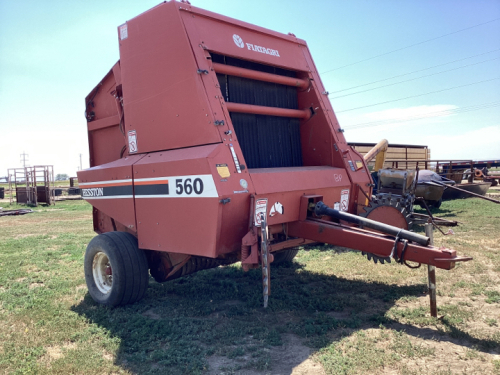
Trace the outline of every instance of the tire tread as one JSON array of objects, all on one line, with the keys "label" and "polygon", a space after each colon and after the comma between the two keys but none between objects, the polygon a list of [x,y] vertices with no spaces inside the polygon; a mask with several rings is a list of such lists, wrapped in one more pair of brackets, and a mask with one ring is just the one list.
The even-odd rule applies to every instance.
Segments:
[{"label": "tire tread", "polygon": [[292,248],[290,249],[286,249],[278,252],[274,254],[275,258],[275,259],[272,264],[280,264],[292,262],[292,261],[297,254],[298,254],[299,248]]},{"label": "tire tread", "polygon": [[[108,232],[95,237],[89,243],[85,258],[85,275],[91,296],[97,302],[111,307],[133,303],[143,298],[146,292],[149,280],[147,260],[144,251],[138,248],[137,240],[132,234],[125,232]],[[114,278],[113,279],[113,288],[117,288],[111,291],[108,298],[101,298],[102,294],[97,291],[93,281],[92,268],[93,254],[98,250],[106,252],[108,256],[115,259],[112,265]]]}]

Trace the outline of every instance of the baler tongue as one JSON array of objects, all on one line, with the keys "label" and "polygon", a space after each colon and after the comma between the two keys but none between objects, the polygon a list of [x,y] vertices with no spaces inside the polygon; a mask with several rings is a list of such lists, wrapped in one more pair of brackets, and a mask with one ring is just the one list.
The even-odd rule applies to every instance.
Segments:
[{"label": "baler tongue", "polygon": [[[362,251],[363,253],[372,254],[375,261],[380,260],[390,262],[392,259],[411,268],[418,268],[422,264],[426,264],[449,270],[455,267],[455,262],[472,260],[471,257],[458,257],[455,250],[444,248],[438,248],[429,245],[430,238],[419,234],[375,221],[330,208],[320,200],[314,207],[314,216],[309,215],[306,220],[289,223],[288,228],[289,235]],[[361,226],[359,227],[347,226],[334,222],[321,219],[324,215],[334,219]],[[372,232],[360,228],[369,228],[381,233]],[[406,262],[417,262],[417,266],[410,265]]]}]

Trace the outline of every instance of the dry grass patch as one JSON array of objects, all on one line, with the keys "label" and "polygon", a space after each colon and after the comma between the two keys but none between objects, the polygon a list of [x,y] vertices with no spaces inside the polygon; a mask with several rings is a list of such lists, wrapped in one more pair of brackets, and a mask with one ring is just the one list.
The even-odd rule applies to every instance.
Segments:
[{"label": "dry grass patch", "polygon": [[44,347],[45,354],[39,358],[38,362],[49,366],[52,361],[60,359],[64,357],[67,351],[76,349],[77,346],[76,343],[69,342],[61,345],[50,346]]}]

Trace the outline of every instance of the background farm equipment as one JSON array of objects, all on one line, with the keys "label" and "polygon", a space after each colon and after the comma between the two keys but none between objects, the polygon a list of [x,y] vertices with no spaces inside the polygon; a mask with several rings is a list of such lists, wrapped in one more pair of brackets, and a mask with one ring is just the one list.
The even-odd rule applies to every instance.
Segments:
[{"label": "background farm equipment", "polygon": [[27,167],[8,169],[8,189],[10,193],[10,204],[14,203],[35,206],[42,203],[48,205],[55,204],[54,193],[54,177],[53,166],[49,165],[39,165]]},{"label": "background farm equipment", "polygon": [[[85,99],[91,169],[77,172],[83,198],[93,205],[94,230],[100,234],[89,243],[85,258],[85,274],[90,294],[98,303],[113,306],[135,302],[143,297],[147,287],[148,270],[157,281],[166,281],[204,269],[240,261],[245,270],[261,267],[265,306],[270,292],[270,273],[273,262],[290,261],[297,252],[297,246],[319,241],[362,251],[378,259],[425,264],[451,270],[457,262],[471,259],[457,256],[455,250],[430,247],[428,237],[408,232],[407,200],[393,201],[391,192],[380,191],[389,197],[389,204],[374,209],[371,200],[373,183],[364,158],[347,144],[305,42],[291,34],[285,35],[193,7],[189,3],[172,1],[158,6],[118,27],[120,60]],[[406,198],[413,182],[406,171],[407,181],[403,186]],[[380,179],[385,180],[389,176],[382,173]]]},{"label": "background farm equipment", "polygon": [[477,181],[482,181],[486,183],[491,183],[491,186],[498,186],[500,179],[500,172],[496,171],[491,171],[486,167],[479,169],[474,169],[473,177],[470,169],[465,170],[464,172],[463,178],[470,182]]}]

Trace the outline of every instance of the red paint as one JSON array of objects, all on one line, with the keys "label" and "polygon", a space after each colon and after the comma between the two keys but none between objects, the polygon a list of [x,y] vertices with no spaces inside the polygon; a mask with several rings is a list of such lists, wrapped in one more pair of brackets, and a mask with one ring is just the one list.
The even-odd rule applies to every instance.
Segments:
[{"label": "red paint", "polygon": [[301,79],[283,76],[251,70],[223,64],[213,63],[212,66],[216,73],[224,74],[246,78],[279,84],[306,89],[309,87],[309,81]]},{"label": "red paint", "polygon": [[226,106],[229,112],[245,113],[254,114],[285,117],[295,118],[299,118],[304,120],[308,120],[311,116],[311,110],[308,109],[300,110],[281,108],[261,106],[244,104],[236,103],[226,103]]}]

